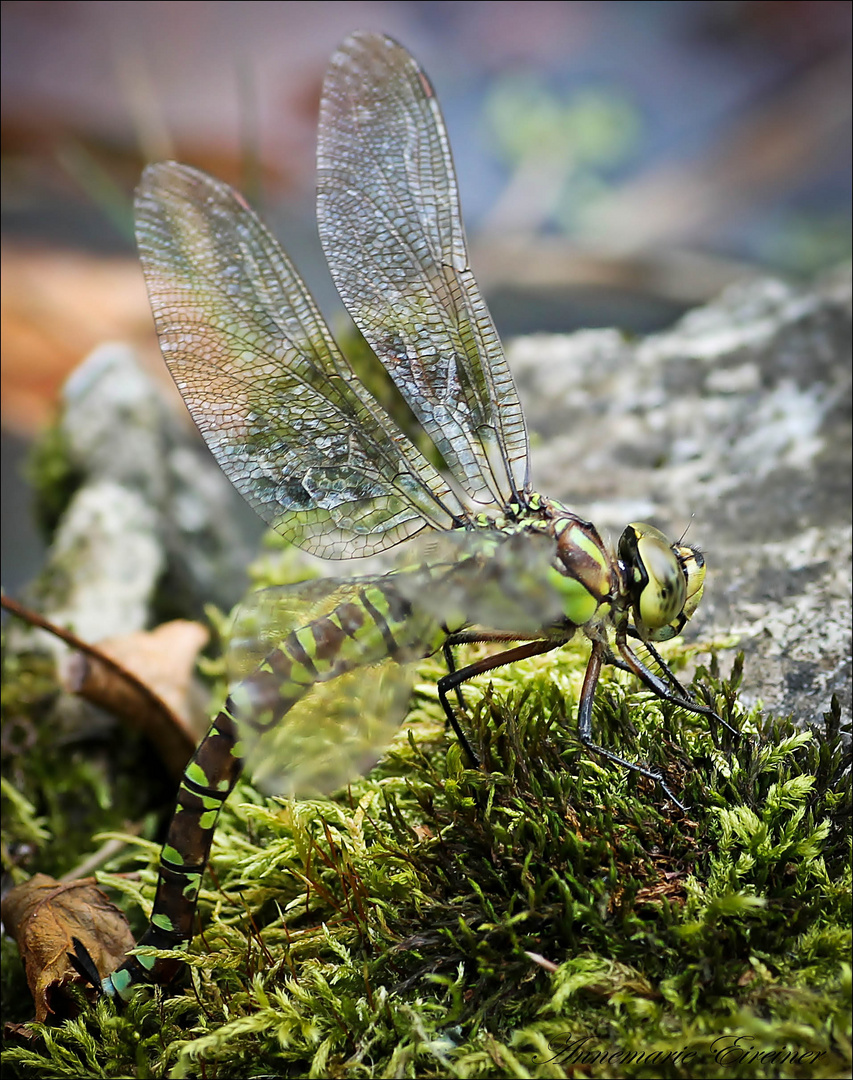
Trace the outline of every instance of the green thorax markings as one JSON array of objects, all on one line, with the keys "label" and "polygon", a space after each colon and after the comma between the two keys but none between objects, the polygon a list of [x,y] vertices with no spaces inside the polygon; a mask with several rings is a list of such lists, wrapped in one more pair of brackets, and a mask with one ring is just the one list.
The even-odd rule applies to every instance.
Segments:
[{"label": "green thorax markings", "polygon": [[598,617],[599,621],[607,616],[612,605],[623,606],[626,589],[623,572],[618,561],[610,554],[593,524],[583,519],[558,502],[531,491],[524,505],[510,504],[505,513],[491,517],[481,513],[476,520],[476,529],[496,531],[493,550],[497,549],[501,539],[523,535],[547,537],[554,542],[552,566],[555,572],[549,579],[553,588],[562,598],[563,617],[575,627],[584,626]]}]

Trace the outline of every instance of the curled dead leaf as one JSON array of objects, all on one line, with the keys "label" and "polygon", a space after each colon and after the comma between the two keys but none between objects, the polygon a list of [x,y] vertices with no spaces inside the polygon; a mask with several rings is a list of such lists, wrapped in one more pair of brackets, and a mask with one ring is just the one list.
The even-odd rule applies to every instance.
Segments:
[{"label": "curled dead leaf", "polygon": [[127,920],[90,878],[63,883],[43,874],[36,874],[28,881],[10,890],[2,904],[2,918],[7,930],[14,936],[25,966],[27,981],[35,1002],[36,1020],[44,1022],[52,1015],[68,1015],[67,1001],[63,997],[63,988],[70,982],[79,982],[80,978],[68,959],[68,952],[75,952],[74,937],[85,946],[100,972],[112,971],[135,945]]},{"label": "curled dead leaf", "polygon": [[99,642],[96,647],[70,654],[60,665],[60,675],[64,688],[130,722],[150,739],[173,776],[180,778],[202,732],[194,730],[192,721],[197,710],[193,708],[193,673],[199,652],[208,640],[208,631],[201,624],[185,620],[175,620],[150,631],[141,631]]}]

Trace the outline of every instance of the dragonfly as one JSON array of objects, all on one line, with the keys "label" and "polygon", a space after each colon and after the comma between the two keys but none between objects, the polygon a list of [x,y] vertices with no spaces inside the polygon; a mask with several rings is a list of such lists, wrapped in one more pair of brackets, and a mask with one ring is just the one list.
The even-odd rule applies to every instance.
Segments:
[{"label": "dragonfly", "polygon": [[[331,58],[323,89],[317,151],[317,219],[324,256],[346,309],[423,432],[416,440],[368,388],[337,344],[295,267],[239,193],[196,169],[170,161],[147,167],[136,192],[136,234],[163,357],[199,430],[227,476],[267,523],[305,551],[333,560],[372,555],[426,532],[433,538],[412,563],[382,575],[323,579],[261,592],[237,626],[237,681],[185,771],[162,852],[150,925],[139,942],[171,955],[131,955],[101,983],[105,994],[125,999],[141,984],[167,984],[178,974],[192,938],[197,898],[221,807],[245,766],[260,768],[282,791],[333,790],[372,765],[400,720],[408,695],[398,673],[442,650],[449,670],[438,682],[438,698],[472,768],[480,763],[461,726],[462,684],[497,667],[559,648],[580,631],[591,644],[578,710],[579,738],[591,752],[652,779],[681,808],[660,773],[594,743],[593,703],[602,665],[611,663],[634,673],[655,696],[718,721],[717,713],[685,690],[655,647],[680,633],[702,598],[706,565],[700,552],[639,521],[627,526],[611,552],[592,523],[531,488],[525,416],[494,325],[470,267],[449,140],[433,87],[412,56],[388,36],[356,31]],[[504,650],[457,668],[454,649],[475,642],[497,642]]]}]

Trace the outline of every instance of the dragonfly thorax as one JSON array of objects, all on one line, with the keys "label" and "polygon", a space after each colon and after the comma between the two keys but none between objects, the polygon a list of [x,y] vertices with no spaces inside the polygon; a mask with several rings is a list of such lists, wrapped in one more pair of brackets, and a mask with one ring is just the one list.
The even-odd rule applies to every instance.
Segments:
[{"label": "dragonfly thorax", "polygon": [[602,605],[610,604],[619,591],[616,564],[594,526],[559,506],[557,516],[551,525],[557,547],[555,587],[561,594],[564,613],[567,619],[576,626],[586,625],[593,620]]}]

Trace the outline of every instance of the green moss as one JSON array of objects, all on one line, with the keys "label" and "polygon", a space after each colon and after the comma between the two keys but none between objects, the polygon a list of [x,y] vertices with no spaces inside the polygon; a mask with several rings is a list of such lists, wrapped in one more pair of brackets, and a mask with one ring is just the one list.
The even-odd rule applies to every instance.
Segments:
[{"label": "green moss", "polygon": [[[142,736],[132,735],[93,708],[60,692],[53,659],[38,653],[17,653],[4,647],[2,663],[2,866],[6,886],[21,883],[37,872],[59,877],[68,873],[100,847],[102,830],[122,828],[127,821],[141,820],[154,801],[164,801],[167,779]],[[14,941],[3,938],[1,1023],[27,1021],[33,1014],[33,1006]],[[139,784],[138,776],[145,775],[146,784]]]},{"label": "green moss", "polygon": [[27,466],[27,479],[34,492],[34,511],[36,519],[46,538],[51,538],[62,515],[83,479],[83,475],[75,463],[61,423],[57,422],[48,428],[34,444]]},{"label": "green moss", "polygon": [[[659,702],[617,671],[603,687],[596,711],[596,737],[616,752],[660,766],[692,809],[676,814],[647,780],[593,758],[578,745],[571,718],[583,672],[582,646],[501,669],[467,690],[469,728],[486,768],[469,770],[443,724],[435,692],[438,663],[425,662],[405,727],[377,769],[331,801],[267,800],[242,781],[223,814],[200,904],[200,929],[190,954],[188,987],[138,997],[120,1013],[103,1001],[72,1025],[42,1031],[40,1046],[7,1050],[7,1065],[23,1076],[561,1077],[583,1073],[595,1077],[838,1076],[849,1070],[850,1005],[849,773],[845,777],[837,708],[830,715],[827,735],[739,711],[735,683],[722,681],[714,665],[699,674],[701,691],[751,735],[738,746],[710,730],[706,722]],[[143,882],[104,878],[150,906],[156,874],[156,845],[136,841]]]},{"label": "green moss", "polygon": [[156,766],[145,772],[152,784],[146,790],[137,782],[141,761],[148,762],[151,753],[142,738],[131,734],[96,708],[62,692],[57,682],[53,658],[38,653],[16,653],[4,650],[2,667],[3,759],[3,868],[17,884],[36,870],[56,876],[67,873],[92,846],[93,833],[144,813],[155,788]]}]

